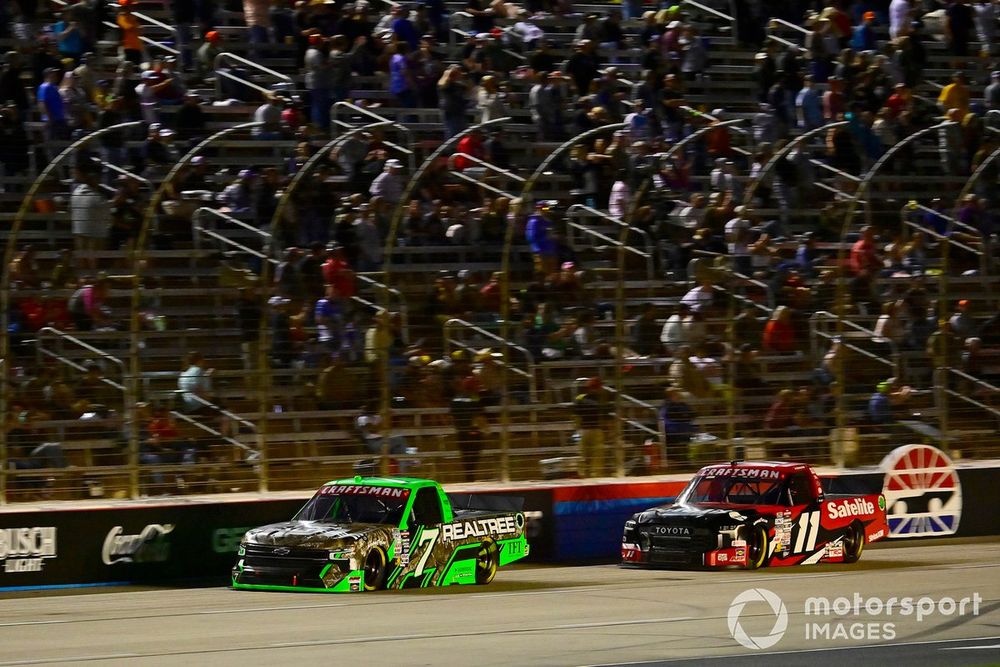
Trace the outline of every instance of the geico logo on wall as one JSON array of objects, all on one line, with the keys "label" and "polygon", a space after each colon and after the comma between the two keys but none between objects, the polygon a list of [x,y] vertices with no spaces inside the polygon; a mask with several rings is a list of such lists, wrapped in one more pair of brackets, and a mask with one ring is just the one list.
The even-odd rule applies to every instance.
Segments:
[{"label": "geico logo on wall", "polygon": [[137,534],[124,534],[123,526],[115,526],[108,533],[104,541],[102,551],[102,559],[105,564],[110,565],[117,563],[141,563],[162,562],[168,560],[170,553],[170,545],[167,537],[176,527],[172,524],[148,524]]},{"label": "geico logo on wall", "polygon": [[33,527],[29,528],[0,528],[0,559],[4,573],[38,572],[42,570],[45,559],[55,558],[57,554],[56,527]]},{"label": "geico logo on wall", "polygon": [[910,445],[897,448],[888,454],[882,463],[882,468],[886,471],[883,486],[890,537],[901,538],[952,535],[958,530],[962,509],[962,495],[959,477],[950,459],[939,449],[926,445]]}]

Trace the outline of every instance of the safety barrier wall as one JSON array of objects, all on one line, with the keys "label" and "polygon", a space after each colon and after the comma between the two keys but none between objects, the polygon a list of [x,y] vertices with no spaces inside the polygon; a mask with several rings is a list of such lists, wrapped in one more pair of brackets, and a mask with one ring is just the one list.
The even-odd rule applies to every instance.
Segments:
[{"label": "safety barrier wall", "polygon": [[[161,583],[201,580],[224,583],[234,562],[240,538],[251,527],[289,519],[307,496],[289,495],[240,499],[232,496],[152,504],[124,503],[67,510],[43,510],[12,506],[0,513],[0,590],[16,587],[76,586],[124,582]],[[995,484],[1000,464],[953,465],[935,448],[923,446],[900,447],[883,462],[883,468],[851,472],[824,471],[820,476],[829,493],[885,493],[892,538],[951,536],[965,537],[1000,534],[1000,488]],[[613,561],[619,556],[622,523],[635,512],[674,499],[687,481],[683,475],[666,478],[548,485],[481,490],[523,497],[533,561],[545,562]],[[962,506],[976,509],[963,515]]]}]

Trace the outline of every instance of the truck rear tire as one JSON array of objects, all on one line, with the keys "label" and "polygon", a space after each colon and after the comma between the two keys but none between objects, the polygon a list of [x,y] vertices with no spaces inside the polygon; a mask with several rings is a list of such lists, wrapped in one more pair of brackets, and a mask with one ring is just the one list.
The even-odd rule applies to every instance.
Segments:
[{"label": "truck rear tire", "polygon": [[860,523],[854,522],[849,527],[844,537],[843,550],[843,563],[854,563],[859,560],[863,552],[865,544],[865,533]]},{"label": "truck rear tire", "polygon": [[762,524],[752,525],[747,541],[747,560],[746,569],[755,570],[765,566],[767,559],[769,548],[769,539],[766,525]]},{"label": "truck rear tire", "polygon": [[491,583],[495,576],[498,568],[499,560],[499,549],[497,543],[491,540],[486,540],[481,545],[476,557],[475,566],[475,583],[478,585],[485,585]]}]

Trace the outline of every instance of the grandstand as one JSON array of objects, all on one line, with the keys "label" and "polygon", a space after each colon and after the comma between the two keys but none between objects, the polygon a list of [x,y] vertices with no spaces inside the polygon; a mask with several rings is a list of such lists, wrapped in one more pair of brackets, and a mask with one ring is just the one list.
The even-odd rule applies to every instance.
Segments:
[{"label": "grandstand", "polygon": [[[872,464],[901,442],[932,442],[961,458],[997,457],[1000,426],[1000,294],[997,273],[1000,155],[1000,77],[992,3],[667,1],[659,3],[484,2],[224,2],[10,2],[0,34],[4,54],[0,202],[4,245],[1,500],[301,489],[351,471],[401,471],[448,481],[530,480],[591,472],[580,443],[601,433],[604,474],[621,476],[685,470],[719,457],[788,458],[845,466]],[[756,5],[775,6],[773,16],[752,16]]]}]

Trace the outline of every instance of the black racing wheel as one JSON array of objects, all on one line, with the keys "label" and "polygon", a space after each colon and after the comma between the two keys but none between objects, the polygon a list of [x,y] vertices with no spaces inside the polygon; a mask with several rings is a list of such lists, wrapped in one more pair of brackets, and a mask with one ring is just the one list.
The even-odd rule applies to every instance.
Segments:
[{"label": "black racing wheel", "polygon": [[363,573],[364,590],[369,591],[379,590],[384,586],[384,582],[387,570],[387,558],[385,553],[381,548],[375,547],[370,550],[367,555],[364,562]]},{"label": "black racing wheel", "polygon": [[490,583],[494,578],[498,569],[499,551],[498,545],[493,540],[487,540],[482,543],[476,557],[475,566],[475,583],[479,585],[485,585]]},{"label": "black racing wheel", "polygon": [[865,533],[860,523],[856,521],[849,526],[843,540],[843,562],[848,563],[852,563],[857,562],[860,558],[864,549],[865,543]]},{"label": "black racing wheel", "polygon": [[765,566],[767,559],[769,547],[769,539],[766,524],[757,524],[751,527],[747,539],[747,561],[746,568],[754,570]]}]

